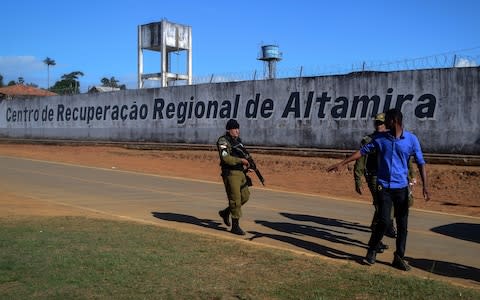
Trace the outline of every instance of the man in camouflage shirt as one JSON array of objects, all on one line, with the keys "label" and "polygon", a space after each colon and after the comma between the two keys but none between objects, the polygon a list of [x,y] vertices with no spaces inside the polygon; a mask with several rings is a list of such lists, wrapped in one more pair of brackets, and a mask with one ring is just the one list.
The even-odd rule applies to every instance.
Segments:
[{"label": "man in camouflage shirt", "polygon": [[[242,216],[242,207],[249,199],[250,192],[249,191],[247,177],[245,173],[249,166],[248,160],[244,158],[241,152],[244,147],[239,136],[240,135],[239,124],[236,120],[230,119],[226,125],[226,133],[219,138],[217,142],[217,148],[220,158],[221,174],[224,184],[229,203],[228,207],[218,212],[222,218],[226,226],[232,225],[231,232],[238,235],[245,235],[245,233],[240,227],[239,220]],[[230,225],[230,214],[233,222]]]}]

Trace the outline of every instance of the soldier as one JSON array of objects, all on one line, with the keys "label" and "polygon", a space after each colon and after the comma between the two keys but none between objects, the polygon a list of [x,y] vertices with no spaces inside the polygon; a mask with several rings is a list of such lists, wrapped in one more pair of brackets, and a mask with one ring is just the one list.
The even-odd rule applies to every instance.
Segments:
[{"label": "soldier", "polygon": [[[355,190],[358,194],[362,194],[362,177],[364,177],[371,193],[375,210],[370,227],[373,229],[378,221],[379,217],[379,212],[376,194],[377,176],[377,153],[372,153],[362,157],[355,162],[354,169]],[[363,137],[361,142],[361,146],[371,142],[374,137],[377,133],[387,131],[385,124],[385,113],[380,113],[375,116],[374,122],[375,132]],[[392,209],[390,221],[385,235],[392,238],[396,238],[396,230],[393,221],[393,209]],[[384,249],[388,249],[387,245],[380,243],[380,252]]]},{"label": "soldier", "polygon": [[[245,233],[240,227],[239,220],[242,216],[242,211],[241,207],[249,200],[250,193],[248,187],[251,183],[245,173],[249,166],[248,159],[242,158],[242,154],[238,151],[239,147],[244,149],[240,137],[239,123],[235,119],[230,119],[226,125],[226,133],[217,140],[217,147],[220,158],[221,173],[229,203],[228,207],[223,210],[219,211],[219,215],[223,220],[226,226],[232,225],[231,232],[238,235],[245,235]],[[232,219],[232,224],[230,224],[230,214]]]}]

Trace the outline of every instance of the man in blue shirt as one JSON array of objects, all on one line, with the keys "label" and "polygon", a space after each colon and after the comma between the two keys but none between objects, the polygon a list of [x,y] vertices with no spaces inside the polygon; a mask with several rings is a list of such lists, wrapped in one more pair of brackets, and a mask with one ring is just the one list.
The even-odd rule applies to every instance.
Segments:
[{"label": "man in blue shirt", "polygon": [[368,246],[366,262],[371,265],[375,263],[377,249],[387,229],[391,209],[393,204],[397,226],[396,250],[392,264],[396,268],[406,271],[411,269],[404,259],[406,244],[409,206],[408,201],[408,163],[410,156],[414,156],[423,184],[423,194],[426,201],[430,200],[428,189],[427,178],[425,164],[419,141],[415,135],[403,129],[403,116],[399,109],[390,109],[385,116],[385,125],[389,131],[377,134],[371,142],[366,144],[359,150],[341,162],[327,168],[328,172],[337,170],[348,163],[356,160],[363,156],[376,151],[378,164],[377,175],[377,194],[380,213],[380,220],[372,231]]}]

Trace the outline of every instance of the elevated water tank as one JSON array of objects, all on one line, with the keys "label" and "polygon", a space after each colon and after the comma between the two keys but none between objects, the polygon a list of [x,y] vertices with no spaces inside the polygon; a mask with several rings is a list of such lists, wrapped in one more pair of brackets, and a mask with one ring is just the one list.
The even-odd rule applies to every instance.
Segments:
[{"label": "elevated water tank", "polygon": [[276,78],[276,65],[278,61],[282,60],[282,54],[279,49],[279,46],[271,44],[267,45],[261,46],[261,53],[259,58],[256,59],[263,61],[264,61],[264,77],[270,79],[272,79]]},{"label": "elevated water tank", "polygon": [[[161,81],[161,87],[166,87],[171,82],[186,80],[188,85],[192,83],[192,40],[191,27],[163,20],[160,22],[151,23],[138,26],[138,44],[137,48],[138,54],[138,88],[143,88],[144,80],[156,80]],[[160,72],[144,74],[143,57],[143,51],[145,50],[160,52],[161,56],[161,68]],[[174,72],[171,68],[171,54],[180,52],[181,51],[186,51],[186,74],[178,70]]]},{"label": "elevated water tank", "polygon": [[280,51],[278,46],[276,45],[265,45],[261,47],[262,49],[262,57],[259,58],[259,60],[266,60],[264,61],[273,60],[281,60],[282,58],[282,54]]}]

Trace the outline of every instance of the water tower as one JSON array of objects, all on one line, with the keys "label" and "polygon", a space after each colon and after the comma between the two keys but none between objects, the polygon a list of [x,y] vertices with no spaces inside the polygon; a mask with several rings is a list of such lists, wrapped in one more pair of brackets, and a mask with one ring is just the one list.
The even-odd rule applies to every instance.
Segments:
[{"label": "water tower", "polygon": [[[191,27],[162,20],[161,22],[151,23],[138,26],[138,88],[143,88],[144,80],[157,80],[161,81],[161,87],[167,87],[169,82],[179,80],[186,80],[188,85],[192,84],[192,42]],[[161,56],[160,73],[143,74],[143,49],[160,52]],[[186,74],[180,74],[172,73],[170,66],[170,53],[174,52],[177,53],[180,51],[187,51],[186,60]]]},{"label": "water tower", "polygon": [[[264,61],[264,77],[269,79],[273,79],[276,78],[276,63],[282,59],[282,54],[279,50],[279,47],[276,45],[263,45],[265,46],[261,46],[261,56],[257,59]],[[268,71],[268,77],[267,74],[267,69]]]}]

